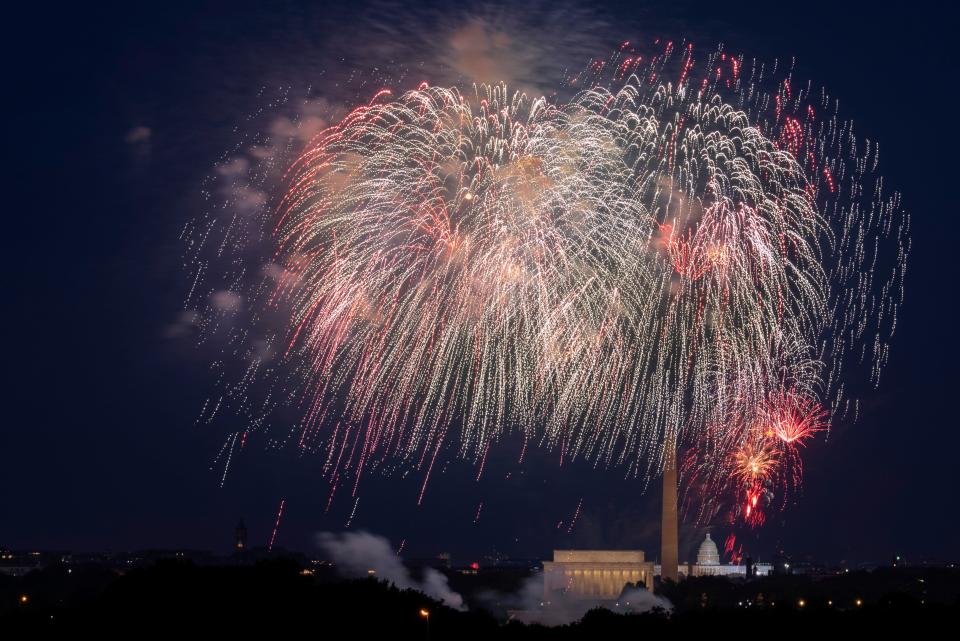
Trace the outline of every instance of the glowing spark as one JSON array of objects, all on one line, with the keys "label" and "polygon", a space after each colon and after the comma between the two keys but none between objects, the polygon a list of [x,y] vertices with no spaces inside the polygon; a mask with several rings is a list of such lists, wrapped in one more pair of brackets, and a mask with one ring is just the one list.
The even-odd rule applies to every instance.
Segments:
[{"label": "glowing spark", "polygon": [[285,505],[285,499],[281,499],[274,526],[270,539],[268,546],[268,551],[272,551],[277,534],[279,529],[280,523],[284,509]]}]

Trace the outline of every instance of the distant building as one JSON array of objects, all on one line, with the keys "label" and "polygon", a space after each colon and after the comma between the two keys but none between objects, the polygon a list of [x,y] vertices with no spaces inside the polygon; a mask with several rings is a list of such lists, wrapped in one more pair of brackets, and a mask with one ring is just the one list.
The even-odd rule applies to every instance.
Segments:
[{"label": "distant building", "polygon": [[240,520],[235,531],[235,549],[238,551],[242,551],[246,549],[247,545],[247,530],[243,520]]},{"label": "distant building", "polygon": [[792,574],[792,568],[789,557],[787,557],[783,551],[779,551],[774,557],[773,573],[777,575],[783,575]]},{"label": "distant building", "polygon": [[[765,563],[752,563],[744,565],[721,564],[718,548],[708,532],[698,550],[696,563],[690,564],[681,564],[678,569],[678,573],[681,578],[689,577],[710,576],[743,577],[764,576],[772,573],[773,565]],[[660,565],[656,565],[654,571],[656,576],[662,576]]]},{"label": "distant building", "polygon": [[691,565],[689,572],[690,576],[738,576],[747,577],[746,565],[729,565],[721,564],[717,545],[712,539],[708,531],[698,550],[696,563]]},{"label": "distant building", "polygon": [[554,593],[562,593],[568,598],[596,600],[616,600],[627,584],[642,584],[652,591],[654,564],[645,560],[644,552],[639,550],[623,551],[597,550],[555,550],[553,561],[544,561],[544,599],[549,601]]},{"label": "distant building", "polygon": [[0,550],[0,574],[12,576],[22,576],[34,570],[43,568],[50,562],[49,554],[45,554],[38,551],[13,551],[12,550]]}]

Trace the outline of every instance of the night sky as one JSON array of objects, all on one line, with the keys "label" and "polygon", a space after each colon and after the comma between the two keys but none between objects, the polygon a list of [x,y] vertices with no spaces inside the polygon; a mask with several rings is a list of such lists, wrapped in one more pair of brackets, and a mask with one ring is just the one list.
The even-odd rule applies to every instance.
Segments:
[{"label": "night sky", "polygon": [[[189,342],[170,337],[187,288],[178,235],[185,222],[202,211],[201,184],[275,87],[322,84],[326,73],[360,63],[345,59],[369,46],[361,2],[335,9],[320,3],[270,3],[270,9],[236,2],[201,6],[141,3],[137,9],[56,10],[27,4],[6,16],[13,33],[5,43],[7,276],[4,280],[5,397],[0,442],[0,546],[82,551],[180,547],[227,552],[237,520],[246,520],[252,545],[266,544],[280,499],[287,503],[276,545],[312,551],[315,532],[342,529],[354,505],[343,498],[325,515],[326,488],[313,457],[248,447],[221,489],[219,472],[210,468],[223,437],[194,424],[211,386],[204,356]],[[899,190],[914,221],[906,300],[880,389],[869,393],[857,425],[835,425],[828,444],[818,440],[806,453],[805,486],[796,503],[756,534],[752,549],[762,557],[781,547],[796,557],[883,562],[893,556],[955,560],[959,530],[957,402],[955,68],[947,50],[955,17],[920,1],[895,10],[880,3],[814,2],[720,3],[615,3],[595,11],[609,26],[598,57],[626,39],[688,38],[708,49],[717,43],[762,59],[797,57],[798,75],[830,89],[862,136],[879,141],[886,187]],[[556,453],[534,454],[521,469],[496,459],[480,484],[472,467],[452,461],[429,486],[424,505],[418,508],[419,478],[369,478],[350,528],[377,531],[417,556],[448,550],[461,562],[497,551],[516,557],[543,557],[554,547],[639,547],[656,554],[658,489],[587,464],[558,467]],[[681,527],[681,558],[703,532]],[[444,15],[442,4],[421,6],[422,15]],[[569,535],[567,525],[582,498],[582,513]],[[429,38],[429,19],[416,25]]]}]

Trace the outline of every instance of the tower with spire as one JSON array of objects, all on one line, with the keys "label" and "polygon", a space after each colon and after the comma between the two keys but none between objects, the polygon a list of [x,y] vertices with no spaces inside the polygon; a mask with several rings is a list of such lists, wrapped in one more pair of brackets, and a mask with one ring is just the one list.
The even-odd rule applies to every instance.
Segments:
[{"label": "tower with spire", "polygon": [[245,550],[247,546],[247,530],[243,520],[241,519],[238,524],[235,531],[235,542],[234,547],[237,552],[241,552]]}]

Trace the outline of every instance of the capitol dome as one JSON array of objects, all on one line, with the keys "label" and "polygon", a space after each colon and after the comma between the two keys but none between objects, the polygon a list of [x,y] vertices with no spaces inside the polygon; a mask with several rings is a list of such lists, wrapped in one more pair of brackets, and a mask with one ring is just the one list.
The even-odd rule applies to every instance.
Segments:
[{"label": "capitol dome", "polygon": [[705,539],[700,545],[697,556],[697,565],[702,566],[715,566],[720,564],[719,552],[716,544],[711,538],[708,531]]}]

